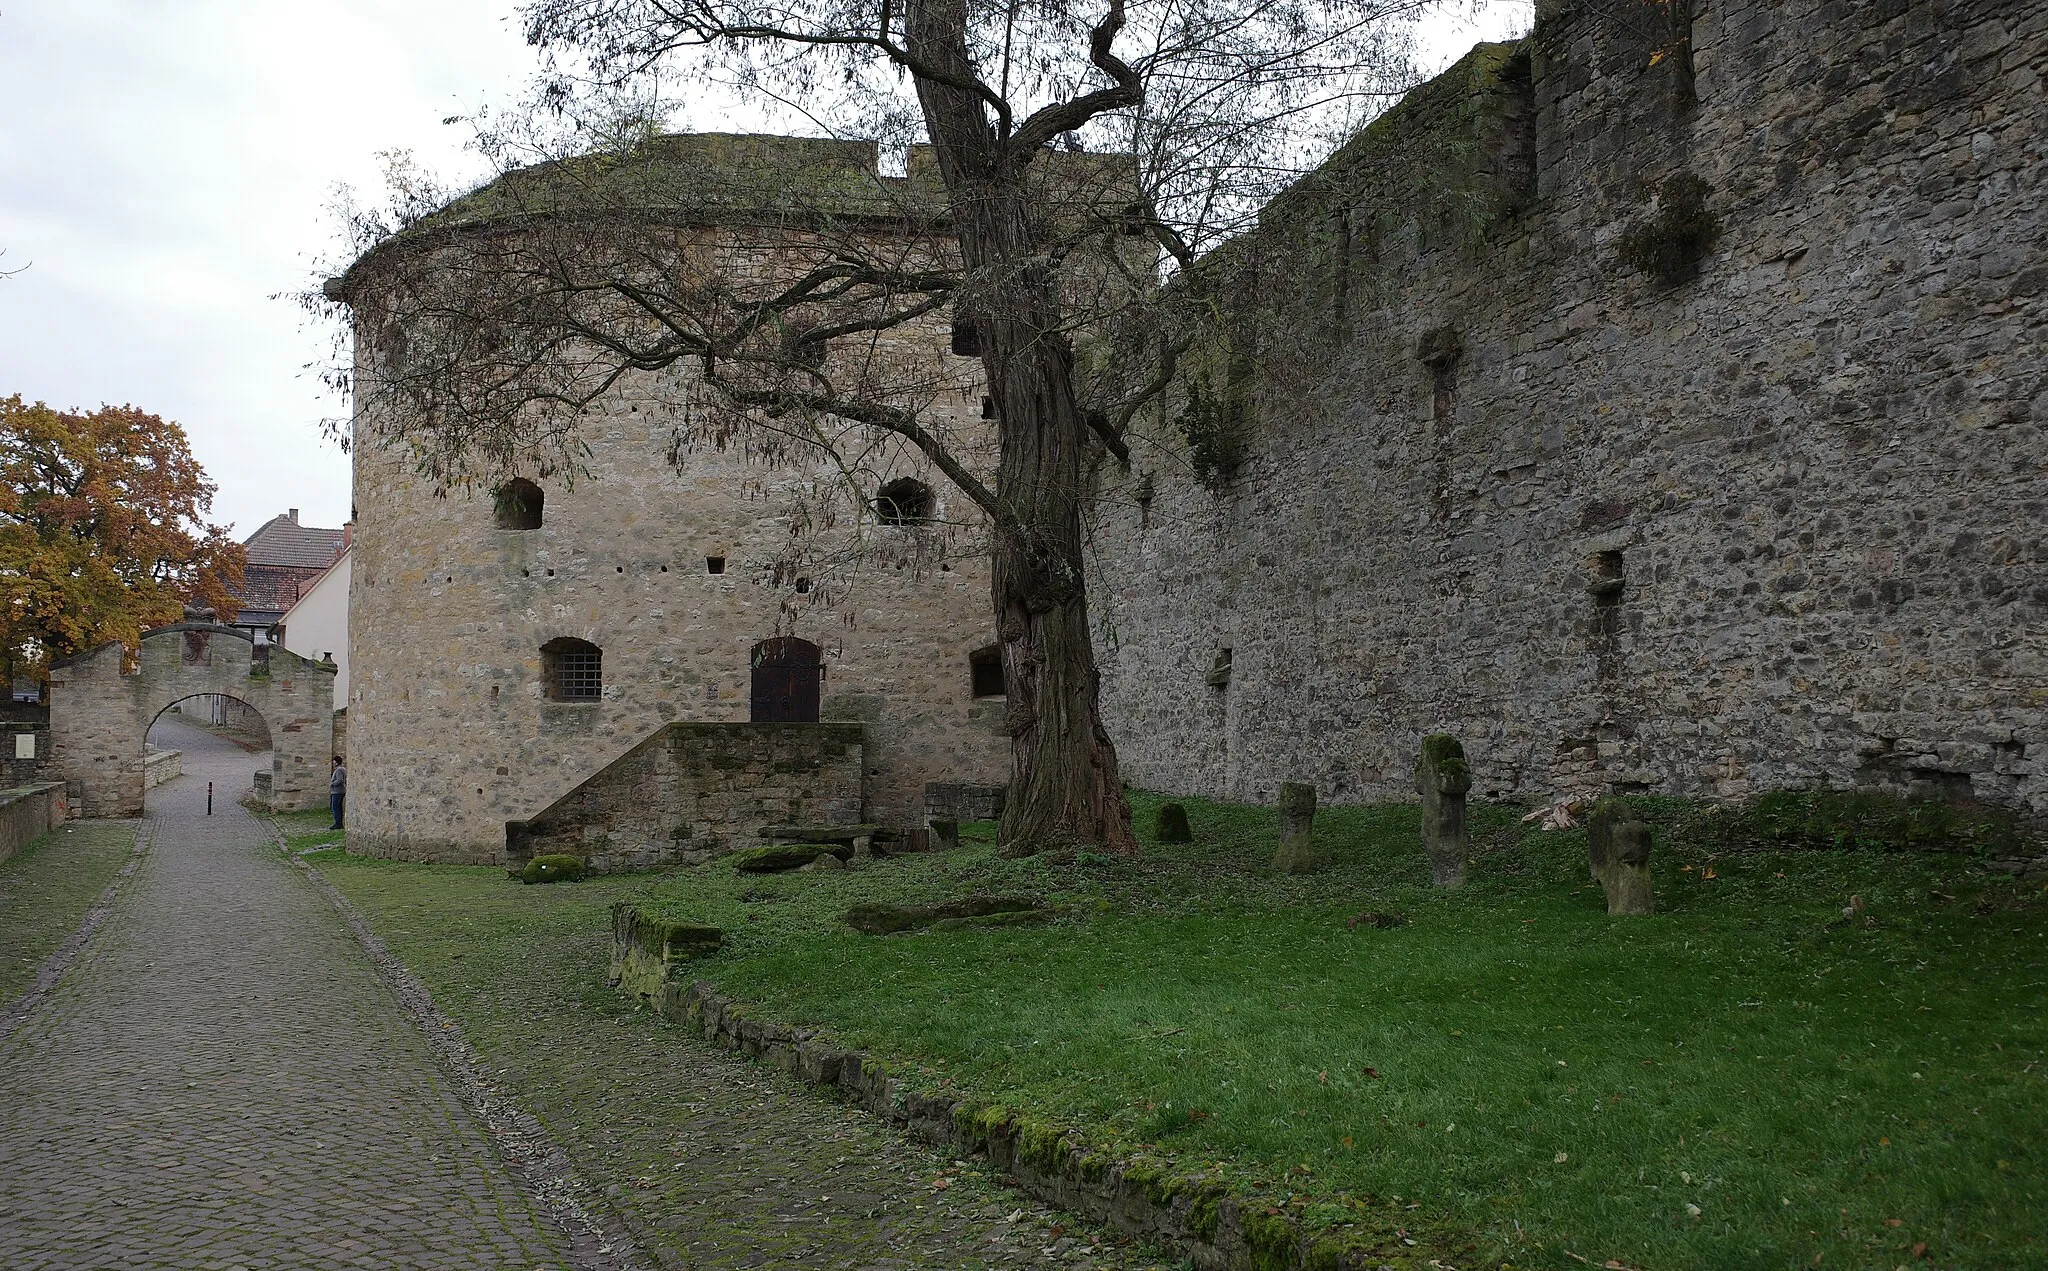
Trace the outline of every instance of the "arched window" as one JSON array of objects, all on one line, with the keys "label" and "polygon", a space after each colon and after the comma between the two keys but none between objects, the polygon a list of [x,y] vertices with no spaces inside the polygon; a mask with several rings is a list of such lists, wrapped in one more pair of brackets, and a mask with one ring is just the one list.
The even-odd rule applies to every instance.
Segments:
[{"label": "arched window", "polygon": [[874,507],[878,523],[885,526],[911,526],[922,525],[931,519],[934,508],[934,496],[932,490],[921,482],[911,478],[900,478],[881,486],[874,503]]},{"label": "arched window", "polygon": [[1006,687],[1000,649],[996,644],[973,651],[970,655],[971,692],[974,699],[1006,696]]},{"label": "arched window", "polygon": [[564,702],[595,702],[602,699],[602,653],[599,647],[587,641],[569,637],[559,637],[544,644],[541,649],[545,689],[548,700]]},{"label": "arched window", "polygon": [[751,721],[756,722],[819,722],[821,685],[823,673],[820,647],[797,637],[780,637],[758,643],[752,649]]},{"label": "arched window", "polygon": [[494,522],[497,529],[520,531],[541,528],[543,517],[544,492],[537,484],[524,478],[515,478],[497,489],[494,496]]}]

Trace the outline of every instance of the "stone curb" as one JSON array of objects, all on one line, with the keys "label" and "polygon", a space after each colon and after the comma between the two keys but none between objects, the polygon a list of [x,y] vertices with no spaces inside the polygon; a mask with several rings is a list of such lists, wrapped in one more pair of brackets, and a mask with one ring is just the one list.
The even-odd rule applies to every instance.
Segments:
[{"label": "stone curb", "polygon": [[1113,1157],[1094,1149],[1075,1133],[1005,1109],[910,1090],[870,1054],[829,1045],[814,1031],[751,1018],[743,1005],[702,981],[664,984],[656,1008],[661,1016],[699,1029],[706,1040],[749,1055],[815,1085],[836,1090],[842,1097],[934,1144],[962,1153],[983,1152],[1016,1186],[1046,1203],[1169,1245],[1201,1271],[1385,1271],[1384,1254],[1347,1247],[1339,1234],[1310,1232],[1260,1197],[1241,1194],[1216,1174],[1176,1173],[1162,1162]]},{"label": "stone curb", "polygon": [[265,816],[277,847],[337,912],[428,1047],[507,1168],[563,1235],[572,1261],[582,1271],[646,1271],[649,1266],[623,1220],[602,1199],[536,1117],[499,1092],[487,1076],[486,1065],[468,1043],[458,1024],[438,1009],[425,985],[392,953],[342,893],[316,867],[288,851],[282,828]]}]

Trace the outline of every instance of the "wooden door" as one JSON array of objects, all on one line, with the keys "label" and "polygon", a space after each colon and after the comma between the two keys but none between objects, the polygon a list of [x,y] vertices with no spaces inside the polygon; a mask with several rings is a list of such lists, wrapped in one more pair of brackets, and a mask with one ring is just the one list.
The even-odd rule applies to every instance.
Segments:
[{"label": "wooden door", "polygon": [[753,722],[818,722],[822,674],[821,653],[817,645],[795,637],[778,637],[753,646],[752,663],[751,718]]}]

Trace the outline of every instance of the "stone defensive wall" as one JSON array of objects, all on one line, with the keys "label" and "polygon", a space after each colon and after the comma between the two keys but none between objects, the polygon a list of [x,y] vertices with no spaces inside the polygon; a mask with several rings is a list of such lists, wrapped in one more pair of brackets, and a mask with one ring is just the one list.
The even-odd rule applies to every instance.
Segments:
[{"label": "stone defensive wall", "polygon": [[[858,820],[919,827],[929,781],[1004,781],[1010,766],[1002,697],[974,679],[974,656],[996,642],[979,512],[910,446],[849,439],[836,466],[734,436],[726,445],[683,437],[694,380],[681,369],[626,377],[583,417],[573,464],[523,454],[505,471],[534,490],[532,525],[507,523],[493,488],[448,487],[421,473],[406,448],[383,443],[407,422],[361,391],[355,422],[351,678],[346,720],[351,850],[410,859],[493,862],[506,858],[508,824],[528,823],[652,738],[702,738],[673,724],[739,726],[752,721],[753,665],[770,641],[795,640],[817,651],[819,718],[860,734]],[[873,144],[756,137],[700,136],[661,139],[670,171],[657,194],[690,199],[680,218],[713,229],[803,227],[807,218],[830,214],[841,232],[871,216],[879,234],[905,213],[904,178],[878,178]],[[431,219],[414,262],[365,257],[335,289],[355,310],[358,385],[374,384],[393,341],[380,326],[385,265],[413,267],[475,235],[508,232],[502,203],[518,191],[484,190]],[[953,386],[935,394],[927,416],[933,429],[963,437],[964,463],[991,471],[978,359],[949,354],[949,316],[940,313],[883,338],[877,357],[913,359]],[[911,481],[932,495],[923,524],[879,524],[873,502],[883,485]],[[563,701],[545,650],[566,644],[596,658],[588,697]],[[724,829],[751,831],[766,823],[747,810]]]},{"label": "stone defensive wall", "polygon": [[1266,210],[1261,226],[1184,281],[1203,340],[1188,363],[1206,391],[1160,412],[1153,449],[1105,488],[1094,539],[1106,713],[1130,781],[1152,789],[1271,801],[1283,780],[1313,781],[1326,801],[1409,798],[1419,739],[1440,730],[1463,738],[1481,798],[1618,790],[1738,798],[1769,788],[1861,784],[2048,812],[2048,382],[2044,382],[2048,6],[1972,1],[1703,0],[1657,5],[1542,3],[1527,41],[1483,47],[1409,97]]}]

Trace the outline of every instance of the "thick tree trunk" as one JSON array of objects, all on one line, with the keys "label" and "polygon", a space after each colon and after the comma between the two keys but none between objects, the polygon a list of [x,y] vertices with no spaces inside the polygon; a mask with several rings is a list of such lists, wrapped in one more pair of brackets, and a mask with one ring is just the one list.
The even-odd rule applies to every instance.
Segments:
[{"label": "thick tree trunk", "polygon": [[[1061,325],[1056,271],[1034,244],[1024,167],[990,131],[980,98],[969,89],[920,77],[919,98],[949,197],[969,286],[959,304],[979,335],[1001,439],[992,592],[1003,656],[1014,767],[1001,833],[1002,850],[1011,854],[1084,845],[1131,854],[1138,850],[1114,750],[1098,715],[1099,681],[1089,634],[1081,527],[1093,438],[1073,393],[1073,353]],[[962,0],[914,0],[906,12],[906,38],[914,53],[963,83],[971,79]]]}]

